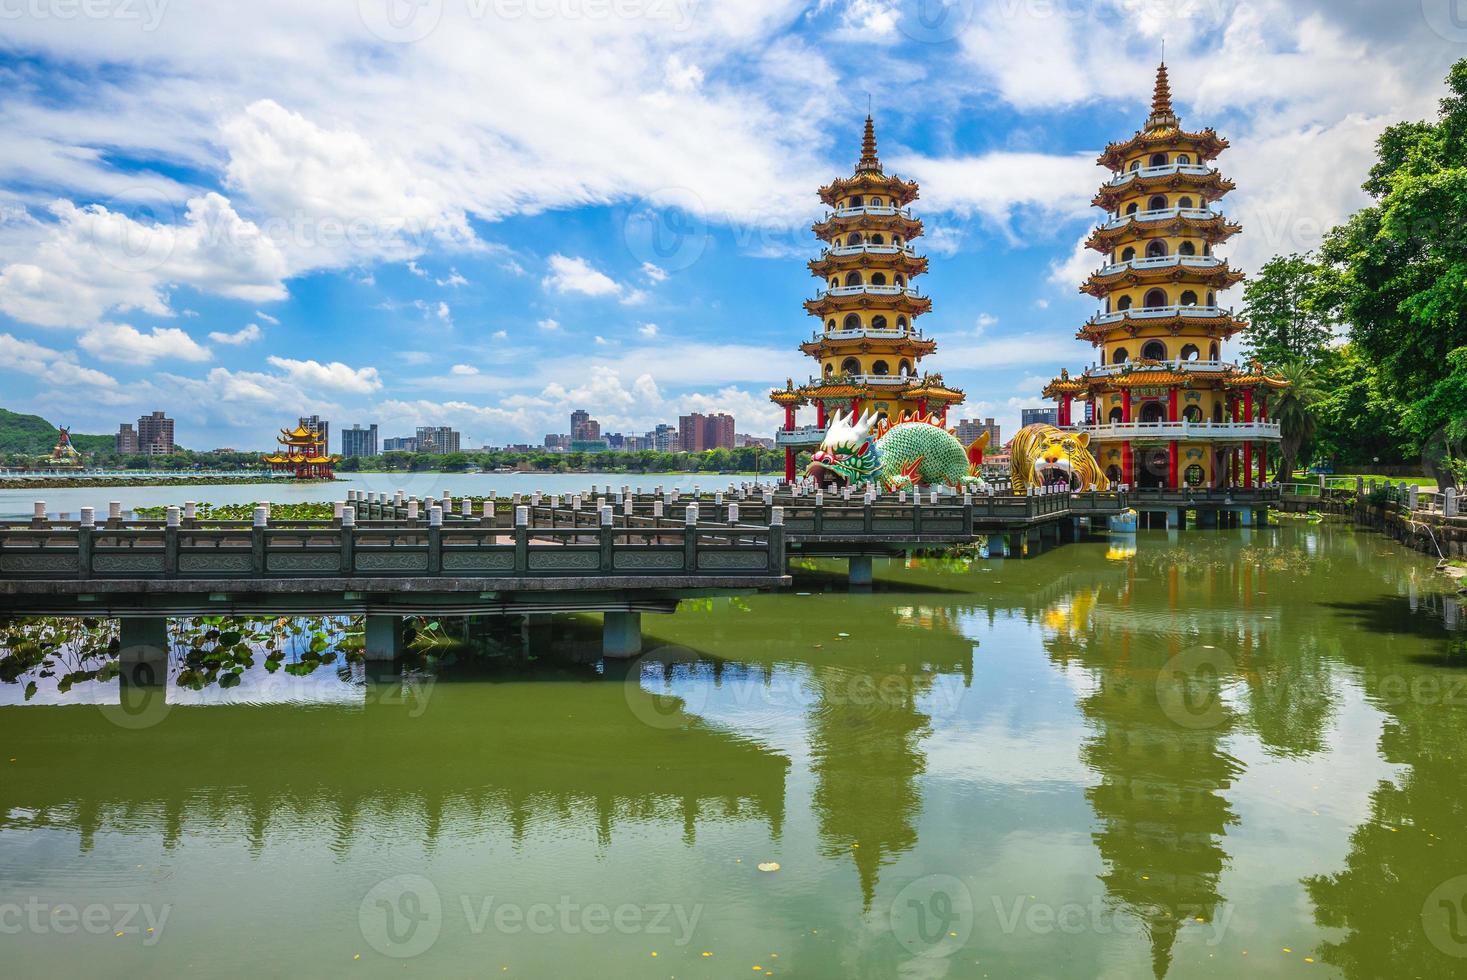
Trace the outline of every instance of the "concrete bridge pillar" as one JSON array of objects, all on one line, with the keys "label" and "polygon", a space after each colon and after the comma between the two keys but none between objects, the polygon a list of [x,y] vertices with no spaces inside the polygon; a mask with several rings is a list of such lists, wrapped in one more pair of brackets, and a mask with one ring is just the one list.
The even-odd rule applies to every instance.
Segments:
[{"label": "concrete bridge pillar", "polygon": [[1253,526],[1253,514],[1251,510],[1245,508],[1235,512],[1240,527],[1249,527]]},{"label": "concrete bridge pillar", "polygon": [[1023,532],[1012,532],[1007,535],[1006,546],[1006,553],[1008,557],[1012,557],[1021,558],[1026,556],[1026,550],[1025,543],[1026,537]]},{"label": "concrete bridge pillar", "polygon": [[124,618],[120,620],[120,666],[126,683],[133,686],[146,687],[167,684],[169,648],[166,616],[139,618]]},{"label": "concrete bridge pillar", "polygon": [[1218,526],[1218,511],[1214,508],[1203,508],[1199,507],[1197,511],[1197,527],[1200,529],[1216,529]]},{"label": "concrete bridge pillar", "polygon": [[603,619],[603,655],[608,658],[630,658],[639,655],[642,649],[641,616],[640,612],[605,612]]},{"label": "concrete bridge pillar", "polygon": [[848,575],[848,584],[852,586],[868,587],[873,584],[874,578],[873,559],[869,556],[858,556],[849,558]]},{"label": "concrete bridge pillar", "polygon": [[394,615],[366,615],[365,620],[365,638],[364,657],[368,662],[379,661],[394,661],[402,656],[403,648],[403,623],[401,617]]}]

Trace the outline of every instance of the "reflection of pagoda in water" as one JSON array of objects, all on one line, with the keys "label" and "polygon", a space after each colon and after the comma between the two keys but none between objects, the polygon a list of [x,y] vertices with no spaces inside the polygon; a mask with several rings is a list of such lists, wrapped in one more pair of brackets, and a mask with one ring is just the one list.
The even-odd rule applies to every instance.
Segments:
[{"label": "reflection of pagoda in water", "polygon": [[[851,176],[838,178],[819,190],[820,200],[832,210],[811,229],[827,246],[808,268],[823,283],[815,298],[804,303],[807,313],[820,319],[823,327],[799,349],[817,362],[819,373],[805,384],[771,392],[771,400],[785,409],[786,423],[776,440],[786,451],[786,480],[794,480],[797,448],[819,445],[828,416],[839,410],[858,415],[865,411],[896,418],[908,413],[938,415],[945,423],[949,406],[963,402],[963,392],[947,387],[939,374],[919,375],[920,361],[937,348],[916,326],[916,318],[930,311],[932,302],[913,285],[913,280],[927,271],[928,261],[912,244],[923,232],[921,219],[914,217],[909,206],[920,194],[916,183],[885,172],[877,153],[873,120],[867,116],[861,155]],[[795,411],[806,404],[816,408],[816,429],[796,430]]]}]

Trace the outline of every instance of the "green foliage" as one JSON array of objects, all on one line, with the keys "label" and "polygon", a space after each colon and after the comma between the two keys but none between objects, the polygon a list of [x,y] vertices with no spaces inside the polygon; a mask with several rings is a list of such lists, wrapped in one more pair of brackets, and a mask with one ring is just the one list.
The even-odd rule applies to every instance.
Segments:
[{"label": "green foliage", "polygon": [[[48,456],[56,444],[58,436],[58,427],[40,416],[16,413],[0,408],[0,454],[35,456]],[[72,442],[78,452],[87,453],[112,450],[114,443],[113,437],[104,435],[85,435],[72,433]]]},{"label": "green foliage", "polygon": [[1307,367],[1318,367],[1327,356],[1332,328],[1320,298],[1322,270],[1313,257],[1294,255],[1274,257],[1263,266],[1244,290],[1245,316],[1249,323],[1242,337],[1246,356],[1273,368],[1292,362],[1301,362]]},{"label": "green foliage", "polygon": [[1288,387],[1275,396],[1272,415],[1279,422],[1281,433],[1281,474],[1292,474],[1301,451],[1316,432],[1318,407],[1325,396],[1317,384],[1317,372],[1305,359],[1291,359],[1276,367],[1278,375],[1288,382]]},{"label": "green foliage", "polygon": [[1385,389],[1378,369],[1354,343],[1348,343],[1332,351],[1321,372],[1320,386],[1325,395],[1319,403],[1314,457],[1330,459],[1341,465],[1364,465],[1377,461],[1390,465],[1406,462],[1402,446],[1410,441],[1403,428],[1404,405]]}]

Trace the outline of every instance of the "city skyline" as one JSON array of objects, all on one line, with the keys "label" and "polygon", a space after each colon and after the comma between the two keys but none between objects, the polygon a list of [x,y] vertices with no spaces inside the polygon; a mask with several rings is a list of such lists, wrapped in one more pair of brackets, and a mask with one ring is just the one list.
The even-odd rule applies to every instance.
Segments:
[{"label": "city skyline", "polygon": [[[727,412],[752,436],[770,436],[780,419],[765,393],[810,369],[796,345],[809,337],[811,226],[825,211],[813,191],[858,153],[871,64],[900,81],[870,92],[884,163],[921,184],[933,310],[922,322],[942,343],[926,366],[969,394],[963,409],[1013,432],[1049,377],[1095,358],[1073,333],[1096,309],[1075,287],[1097,264],[1079,245],[1094,224],[1095,152],[1143,118],[1164,24],[1179,113],[1228,132],[1237,189],[1228,210],[1247,230],[1226,255],[1249,275],[1271,254],[1303,251],[1360,203],[1374,136],[1390,121],[1431,116],[1453,49],[1432,17],[1262,0],[1237,17],[1227,4],[1164,20],[1123,4],[1104,18],[1060,5],[954,6],[938,26],[913,21],[909,4],[865,3],[701,5],[683,25],[461,21],[455,9],[422,38],[385,37],[350,9],[340,17],[282,6],[266,18],[213,6],[205,29],[185,10],[109,27],[129,32],[128,60],[103,63],[97,23],[29,17],[10,25],[5,65],[19,78],[6,103],[35,121],[26,154],[0,164],[6,234],[0,237],[0,344],[4,407],[98,434],[161,406],[193,446],[267,446],[280,416],[371,419],[395,433],[449,425],[470,445],[538,443],[575,407],[590,406],[607,432],[640,433],[685,414]],[[498,100],[439,107],[415,95],[426,84],[492,91],[532,70],[517,53],[533,40],[555,116],[509,110]],[[1044,61],[1017,63],[1003,52],[1041,43]],[[320,54],[305,70],[288,53],[303,43]],[[396,92],[386,106],[365,93]],[[550,63],[592,72],[545,72]]]}]

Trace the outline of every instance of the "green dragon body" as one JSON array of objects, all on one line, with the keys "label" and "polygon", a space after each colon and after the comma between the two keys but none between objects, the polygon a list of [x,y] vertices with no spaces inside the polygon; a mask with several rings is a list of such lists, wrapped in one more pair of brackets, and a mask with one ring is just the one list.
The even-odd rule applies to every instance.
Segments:
[{"label": "green dragon body", "polygon": [[904,417],[896,421],[880,420],[869,414],[858,419],[838,412],[829,425],[825,437],[806,470],[807,475],[822,485],[845,486],[876,484],[890,493],[919,486],[948,485],[959,491],[980,491],[986,489],[979,470],[988,437],[987,432],[967,448],[935,417]]}]

